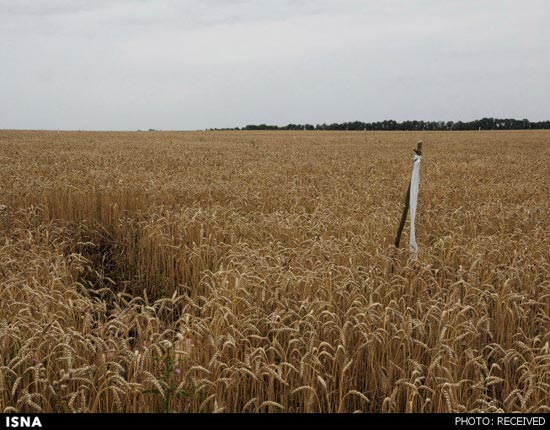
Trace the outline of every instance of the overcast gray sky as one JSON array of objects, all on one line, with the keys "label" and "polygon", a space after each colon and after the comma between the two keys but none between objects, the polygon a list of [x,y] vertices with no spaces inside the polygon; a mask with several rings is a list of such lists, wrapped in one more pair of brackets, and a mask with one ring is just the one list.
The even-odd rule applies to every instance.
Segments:
[{"label": "overcast gray sky", "polygon": [[0,128],[49,129],[196,129],[241,126],[252,123],[276,124],[419,119],[430,120],[469,120],[486,116],[526,118],[537,120],[550,119],[550,1],[544,0],[203,0],[0,0]]}]

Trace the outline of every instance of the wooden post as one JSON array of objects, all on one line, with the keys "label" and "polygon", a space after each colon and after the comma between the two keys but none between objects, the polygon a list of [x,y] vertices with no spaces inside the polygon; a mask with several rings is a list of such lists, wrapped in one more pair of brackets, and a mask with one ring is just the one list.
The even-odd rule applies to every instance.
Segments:
[{"label": "wooden post", "polygon": [[[400,241],[406,220],[409,209],[410,201],[410,187],[411,185],[409,181],[408,189],[406,193],[403,211],[396,236],[394,244],[396,249],[398,249],[400,245]],[[413,150],[417,155],[422,156],[422,141],[417,142],[417,148]]]}]

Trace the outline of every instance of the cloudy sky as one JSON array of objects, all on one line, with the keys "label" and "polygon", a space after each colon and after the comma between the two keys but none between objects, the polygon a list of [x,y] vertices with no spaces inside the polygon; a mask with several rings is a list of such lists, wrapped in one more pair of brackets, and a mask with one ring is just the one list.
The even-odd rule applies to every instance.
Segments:
[{"label": "cloudy sky", "polygon": [[0,0],[0,128],[45,129],[197,129],[240,126],[253,123],[273,124],[338,122],[352,120],[375,121],[386,119],[469,120],[485,116],[527,118],[534,120],[550,119],[550,1],[544,0],[134,0]]}]

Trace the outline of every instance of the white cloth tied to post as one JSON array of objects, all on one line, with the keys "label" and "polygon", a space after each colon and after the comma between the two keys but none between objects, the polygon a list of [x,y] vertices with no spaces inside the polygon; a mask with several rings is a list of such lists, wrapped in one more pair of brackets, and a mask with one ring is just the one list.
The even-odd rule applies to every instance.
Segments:
[{"label": "white cloth tied to post", "polygon": [[416,154],[414,158],[413,168],[411,177],[410,188],[410,195],[409,199],[410,211],[410,253],[412,257],[416,258],[418,251],[418,247],[416,242],[415,233],[415,218],[417,205],[417,201],[419,192],[420,170],[420,166],[421,156]]}]

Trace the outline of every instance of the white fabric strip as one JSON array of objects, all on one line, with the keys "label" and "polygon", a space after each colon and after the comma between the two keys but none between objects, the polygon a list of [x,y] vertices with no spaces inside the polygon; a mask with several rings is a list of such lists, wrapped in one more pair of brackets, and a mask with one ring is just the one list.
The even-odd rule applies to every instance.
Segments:
[{"label": "white fabric strip", "polygon": [[412,257],[416,258],[418,251],[418,247],[416,242],[415,233],[415,219],[419,190],[420,170],[420,166],[421,156],[415,154],[412,173],[410,185],[410,198],[409,202],[410,206],[410,252]]}]

